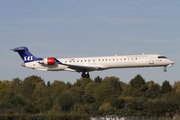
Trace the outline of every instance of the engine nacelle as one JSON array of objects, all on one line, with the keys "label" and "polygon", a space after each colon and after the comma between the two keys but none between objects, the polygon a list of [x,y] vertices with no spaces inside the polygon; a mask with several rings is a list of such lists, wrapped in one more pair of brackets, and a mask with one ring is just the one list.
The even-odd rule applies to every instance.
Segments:
[{"label": "engine nacelle", "polygon": [[55,64],[55,61],[53,57],[49,57],[51,58],[46,58],[41,61],[39,61],[40,64],[51,65]]}]

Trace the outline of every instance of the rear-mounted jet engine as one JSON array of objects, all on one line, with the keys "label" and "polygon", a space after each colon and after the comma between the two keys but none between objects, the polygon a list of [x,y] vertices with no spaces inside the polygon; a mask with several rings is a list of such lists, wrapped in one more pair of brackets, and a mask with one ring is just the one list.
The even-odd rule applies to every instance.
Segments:
[{"label": "rear-mounted jet engine", "polygon": [[46,58],[41,61],[38,62],[38,63],[47,65],[51,65],[55,64],[55,61],[53,57],[49,57],[51,58]]}]

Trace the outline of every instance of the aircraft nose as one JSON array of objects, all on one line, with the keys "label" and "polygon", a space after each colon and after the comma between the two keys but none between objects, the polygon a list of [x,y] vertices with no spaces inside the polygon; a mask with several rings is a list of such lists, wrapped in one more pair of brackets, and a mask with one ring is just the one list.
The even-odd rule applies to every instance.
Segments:
[{"label": "aircraft nose", "polygon": [[171,64],[175,64],[175,62],[171,61]]},{"label": "aircraft nose", "polygon": [[168,67],[174,66],[172,65],[174,64],[176,63],[170,60],[169,60],[168,64],[169,63]]}]

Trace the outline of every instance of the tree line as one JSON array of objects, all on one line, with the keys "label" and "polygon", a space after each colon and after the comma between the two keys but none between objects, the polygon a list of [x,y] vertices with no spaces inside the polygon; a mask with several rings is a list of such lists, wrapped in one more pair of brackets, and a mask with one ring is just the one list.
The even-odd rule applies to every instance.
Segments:
[{"label": "tree line", "polygon": [[170,85],[169,81],[165,80],[161,85],[152,81],[146,81],[142,76],[138,74],[127,83],[122,82],[119,78],[114,76],[102,78],[98,76],[94,79],[88,78],[81,78],[77,79],[75,83],[71,84],[70,82],[65,83],[64,81],[60,81],[56,80],[51,84],[49,80],[47,83],[39,76],[32,75],[27,77],[23,80],[16,78],[12,79],[12,81],[6,80],[0,80],[0,108],[24,108],[26,114],[32,114],[70,114],[87,115],[91,116],[96,115],[112,115],[112,114],[124,116],[148,116],[169,117],[173,117],[173,115],[179,112],[180,108],[180,81],[174,82],[174,85]]}]

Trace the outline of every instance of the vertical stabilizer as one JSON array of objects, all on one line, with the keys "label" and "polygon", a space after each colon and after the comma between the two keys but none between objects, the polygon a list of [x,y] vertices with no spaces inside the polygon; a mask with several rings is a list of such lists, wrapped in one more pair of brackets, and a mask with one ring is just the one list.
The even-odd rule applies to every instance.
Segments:
[{"label": "vertical stabilizer", "polygon": [[42,60],[42,58],[37,58],[29,52],[29,51],[27,47],[18,47],[10,50],[13,50],[14,52],[18,52],[20,56],[24,62],[25,63],[39,60]]}]

